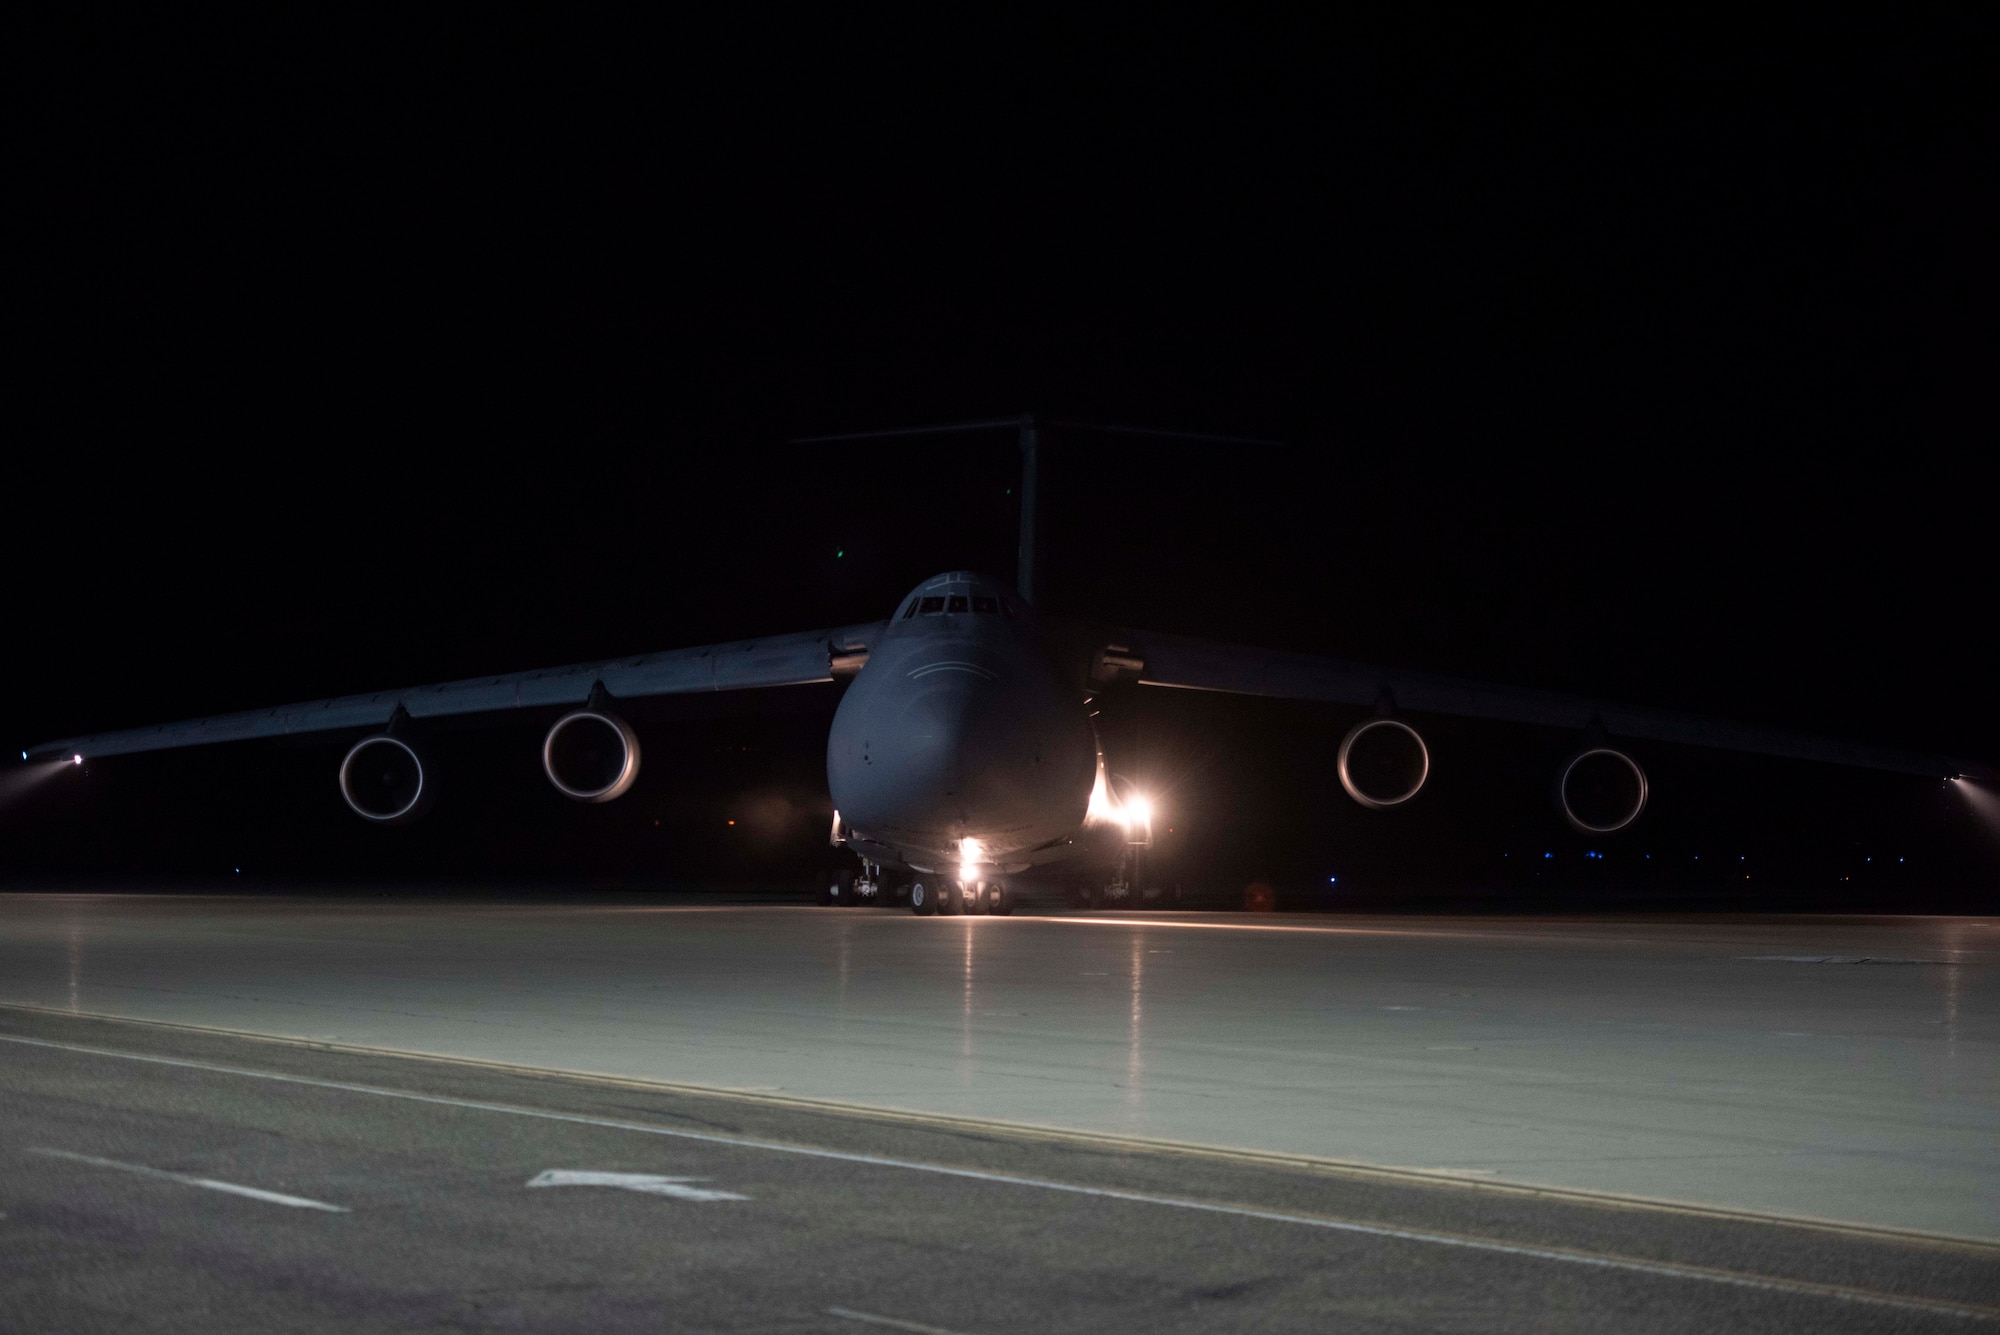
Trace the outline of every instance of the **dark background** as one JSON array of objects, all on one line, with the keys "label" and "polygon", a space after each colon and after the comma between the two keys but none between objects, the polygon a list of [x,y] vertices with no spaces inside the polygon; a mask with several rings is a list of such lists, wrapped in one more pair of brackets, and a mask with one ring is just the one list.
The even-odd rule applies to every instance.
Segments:
[{"label": "dark background", "polygon": [[[1199,447],[1072,433],[1051,440],[1048,607],[1055,612],[1494,678],[1988,760],[2000,759],[1993,621],[1994,118],[1985,62],[1993,26],[1973,13],[1906,26],[1505,26],[1461,12],[1370,23],[991,20],[873,27],[768,14],[729,28],[313,18],[107,19],[23,34],[6,94],[19,232],[9,257],[4,732],[19,742],[285,701],[880,617],[923,575],[964,565],[1012,574],[1016,459],[1005,433],[890,445],[786,446],[792,436],[1023,412],[1279,439],[1285,448]],[[1997,845],[1963,799],[1924,781],[1650,748],[1655,803],[1634,832],[1601,848],[1564,833],[1547,792],[1569,737],[1440,721],[1436,786],[1406,813],[1365,814],[1336,791],[1330,758],[1351,712],[1163,694],[1114,701],[1106,722],[1130,769],[1172,789],[1161,874],[1222,891],[1263,876],[1292,903],[1656,903],[1965,908],[1990,903]],[[540,719],[450,733],[447,799],[408,831],[362,829],[333,791],[342,739],[102,761],[0,802],[0,876],[368,878],[781,881],[812,873],[823,832],[826,691],[651,709],[640,789],[606,809],[570,807],[535,772]]]}]

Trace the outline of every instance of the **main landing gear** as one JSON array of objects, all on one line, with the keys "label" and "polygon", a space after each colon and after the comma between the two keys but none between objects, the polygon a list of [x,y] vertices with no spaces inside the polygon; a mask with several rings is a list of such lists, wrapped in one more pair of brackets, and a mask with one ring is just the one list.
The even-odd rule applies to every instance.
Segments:
[{"label": "main landing gear", "polygon": [[1013,913],[1014,898],[1011,888],[1002,880],[958,880],[920,876],[910,885],[910,905],[918,916],[986,913],[997,917]]},{"label": "main landing gear", "polygon": [[847,906],[868,905],[886,902],[886,883],[880,865],[864,861],[859,875],[851,869],[841,868],[830,872],[817,902],[823,906]]},{"label": "main landing gear", "polygon": [[1127,847],[1107,880],[1073,884],[1066,893],[1067,902],[1074,908],[1139,909],[1149,907],[1179,907],[1179,887],[1164,891],[1156,885],[1149,889],[1143,883],[1144,867],[1141,847],[1134,845]]}]

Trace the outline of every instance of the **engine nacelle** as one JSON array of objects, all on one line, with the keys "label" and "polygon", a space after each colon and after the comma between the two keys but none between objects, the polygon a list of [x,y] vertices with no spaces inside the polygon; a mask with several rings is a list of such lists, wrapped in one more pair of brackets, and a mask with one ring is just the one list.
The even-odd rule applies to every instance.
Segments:
[{"label": "engine nacelle", "polygon": [[1567,821],[1580,833],[1606,835],[1623,829],[1635,822],[1646,806],[1649,791],[1647,776],[1637,761],[1625,752],[1606,746],[1590,746],[1574,755],[1557,771],[1556,802]]},{"label": "engine nacelle", "polygon": [[419,751],[410,742],[387,733],[363,738],[347,751],[339,770],[339,786],[343,798],[355,813],[376,824],[397,825],[411,821],[430,807],[435,795],[435,780]]},{"label": "engine nacelle", "polygon": [[585,708],[566,715],[552,724],[542,747],[542,760],[546,775],[559,792],[575,800],[594,803],[610,802],[629,790],[639,774],[640,746],[633,729],[620,717],[606,710]]},{"label": "engine nacelle", "polygon": [[1374,717],[1356,724],[1346,735],[1339,748],[1337,766],[1341,785],[1356,802],[1370,809],[1386,809],[1402,805],[1415,797],[1427,781],[1430,763],[1427,747],[1419,733],[1409,724],[1393,717]]}]

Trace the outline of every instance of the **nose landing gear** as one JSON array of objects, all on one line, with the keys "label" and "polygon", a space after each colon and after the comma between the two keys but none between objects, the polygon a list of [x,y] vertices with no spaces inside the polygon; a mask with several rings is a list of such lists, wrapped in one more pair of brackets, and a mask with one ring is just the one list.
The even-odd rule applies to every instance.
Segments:
[{"label": "nose landing gear", "polygon": [[936,882],[919,879],[910,885],[911,910],[919,916],[986,913],[997,916],[1010,915],[1014,909],[1014,898],[1010,887],[1001,880],[984,881]]}]

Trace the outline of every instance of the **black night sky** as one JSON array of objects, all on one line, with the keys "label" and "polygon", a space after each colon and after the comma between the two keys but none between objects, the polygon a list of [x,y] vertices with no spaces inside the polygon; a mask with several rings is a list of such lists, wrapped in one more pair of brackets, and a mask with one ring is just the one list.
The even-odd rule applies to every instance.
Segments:
[{"label": "black night sky", "polygon": [[[1505,27],[1466,12],[1382,25],[938,19],[868,28],[768,12],[735,28],[571,22],[485,29],[290,17],[277,27],[103,19],[26,36],[8,96],[17,234],[10,251],[5,728],[16,743],[232,709],[881,617],[924,574],[966,565],[1011,575],[1016,458],[1004,433],[892,445],[786,446],[793,436],[1024,412],[1281,440],[1284,448],[1194,447],[1069,433],[1051,445],[1051,611],[1557,688],[2000,762],[1992,581],[1995,166],[1990,25],[1680,30],[1663,16],[1592,27]],[[1700,903],[1985,905],[1996,852],[1967,811],[1920,781],[1654,752],[1656,806],[1601,873],[1549,810],[1548,773],[1570,738],[1440,724],[1458,766],[1401,821],[1370,820],[1331,783],[1331,752],[1352,716],[1295,705],[1131,699],[1112,723],[1188,818],[1179,874],[1220,887],[1262,875],[1303,905],[1330,867],[1383,896],[1537,895],[1512,860],[1555,852],[1584,899],[1641,884]],[[606,809],[572,809],[538,777],[535,720],[454,735],[456,787],[421,828],[361,829],[333,792],[340,741],[134,758],[0,807],[0,875],[314,876],[783,879],[816,866],[829,688],[782,702],[658,706],[643,722],[648,770],[634,795]],[[1768,901],[1692,868],[1698,851],[1767,865],[1789,898]],[[1923,868],[1896,883],[1860,869],[1899,855]]]}]

